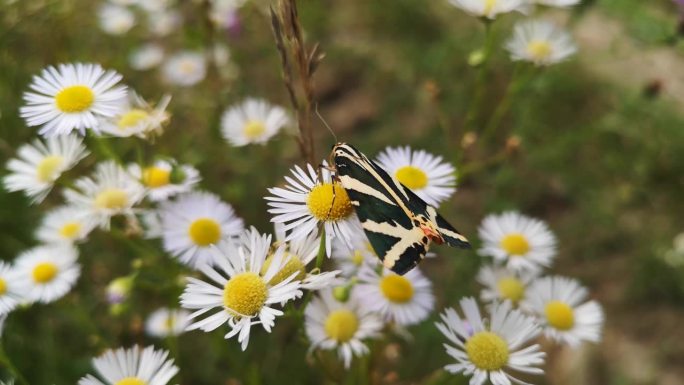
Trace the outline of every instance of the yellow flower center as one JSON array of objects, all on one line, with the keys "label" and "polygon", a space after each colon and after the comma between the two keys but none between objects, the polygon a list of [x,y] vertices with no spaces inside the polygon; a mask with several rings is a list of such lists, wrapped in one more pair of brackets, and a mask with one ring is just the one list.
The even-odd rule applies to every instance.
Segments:
[{"label": "yellow flower center", "polygon": [[110,188],[105,190],[104,190],[97,195],[95,199],[95,207],[103,209],[121,209],[125,208],[128,202],[128,197],[127,193],[123,190],[118,188]]},{"label": "yellow flower center", "polygon": [[511,256],[521,256],[526,254],[530,250],[530,246],[526,238],[522,234],[516,233],[511,233],[504,236],[500,242],[500,246]]},{"label": "yellow flower center", "polygon": [[47,283],[53,280],[58,272],[58,267],[54,263],[48,262],[38,263],[34,268],[32,273],[34,281],[38,283]]},{"label": "yellow flower center", "polygon": [[494,8],[497,4],[497,0],[484,0],[484,6],[483,15],[488,16],[489,16],[494,9]]},{"label": "yellow flower center", "polygon": [[337,221],[345,218],[351,214],[353,210],[350,200],[345,190],[337,184],[325,183],[316,186],[312,189],[307,198],[307,205],[313,216],[317,219],[323,221]]},{"label": "yellow flower center", "polygon": [[66,239],[72,239],[76,237],[80,233],[82,226],[79,222],[67,222],[60,228],[59,233],[60,236]]},{"label": "yellow flower center", "polygon": [[5,280],[1,278],[0,279],[0,295],[4,295],[7,291],[7,285]]},{"label": "yellow flower center", "polygon": [[146,385],[148,384],[144,381],[136,377],[127,377],[115,383],[114,385]]},{"label": "yellow flower center", "polygon": [[146,168],[143,172],[142,179],[143,183],[148,187],[152,188],[156,188],[168,185],[170,183],[170,179],[171,171],[156,166],[152,166]]},{"label": "yellow flower center", "polygon": [[361,266],[364,260],[364,256],[360,251],[356,250],[353,255],[351,259],[353,264],[357,266]]},{"label": "yellow flower center", "polygon": [[268,296],[268,291],[265,281],[258,275],[251,272],[245,272],[232,277],[225,286],[223,296],[225,305],[230,313],[236,315],[254,316],[261,310]]},{"label": "yellow flower center", "polygon": [[256,139],[263,135],[266,130],[265,124],[262,121],[252,120],[244,124],[243,130],[243,134],[249,139]]},{"label": "yellow flower center", "polygon": [[39,162],[36,168],[37,179],[41,182],[50,182],[56,178],[59,171],[64,162],[64,157],[57,155],[52,155],[44,158]]},{"label": "yellow flower center", "polygon": [[551,44],[547,41],[539,40],[535,40],[528,43],[527,50],[528,54],[536,61],[541,61],[547,59],[552,53],[552,48]]},{"label": "yellow flower center", "polygon": [[132,127],[134,127],[149,117],[149,113],[147,111],[140,109],[131,109],[120,116],[117,122],[117,126],[122,132]]},{"label": "yellow flower center", "polygon": [[200,246],[206,246],[217,243],[221,237],[221,231],[220,224],[215,220],[208,218],[200,218],[191,223],[188,233],[194,243]]},{"label": "yellow flower center", "polygon": [[574,316],[573,309],[565,303],[560,301],[549,301],[545,307],[545,314],[548,324],[559,330],[570,330],[574,325]]},{"label": "yellow flower center", "polygon": [[173,329],[175,324],[175,319],[173,315],[169,315],[166,319],[164,323],[164,327],[169,331]]},{"label": "yellow flower center", "polygon": [[345,343],[352,339],[358,329],[359,323],[358,318],[352,311],[345,309],[339,309],[330,313],[327,318],[324,325],[325,331],[328,337],[340,343]]},{"label": "yellow flower center", "polygon": [[525,291],[525,287],[523,283],[518,279],[513,277],[506,277],[501,279],[497,283],[497,288],[501,297],[510,300],[515,303],[519,301],[523,298]]},{"label": "yellow flower center", "polygon": [[414,291],[412,283],[406,278],[399,275],[391,274],[383,277],[380,282],[380,288],[385,297],[392,302],[403,303],[410,301],[413,297]]},{"label": "yellow flower center", "polygon": [[395,176],[400,183],[412,190],[424,188],[428,182],[428,178],[425,172],[420,169],[413,166],[405,166],[397,169]]},{"label": "yellow flower center", "polygon": [[95,99],[95,96],[93,92],[89,87],[81,85],[77,85],[73,86],[67,87],[58,92],[55,98],[55,102],[58,109],[63,112],[70,113],[76,113],[84,111],[91,107]]},{"label": "yellow flower center", "polygon": [[[299,272],[294,279],[297,280],[303,280],[306,275],[306,267],[298,256],[290,254],[290,258],[287,263],[283,266],[277,274],[273,276],[269,282],[270,285],[274,286],[282,282],[296,272]],[[273,259],[273,255],[269,255],[262,266],[261,272],[262,276],[266,273],[271,264]]]},{"label": "yellow flower center", "polygon": [[190,60],[186,60],[186,61],[181,62],[179,66],[179,69],[181,73],[187,75],[191,75],[197,72],[197,67],[196,63]]},{"label": "yellow flower center", "polygon": [[469,359],[478,369],[490,371],[499,370],[508,362],[509,354],[508,345],[505,340],[495,333],[486,331],[482,331],[475,334],[466,341],[465,345],[465,349]]}]

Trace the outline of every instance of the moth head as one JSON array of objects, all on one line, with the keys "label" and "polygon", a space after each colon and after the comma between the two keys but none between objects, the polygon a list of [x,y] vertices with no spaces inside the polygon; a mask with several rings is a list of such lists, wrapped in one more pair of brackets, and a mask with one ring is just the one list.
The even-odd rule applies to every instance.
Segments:
[{"label": "moth head", "polygon": [[443,244],[444,240],[442,236],[438,231],[434,223],[422,214],[417,214],[414,219],[414,225],[420,228],[424,235],[433,242],[439,244]]}]

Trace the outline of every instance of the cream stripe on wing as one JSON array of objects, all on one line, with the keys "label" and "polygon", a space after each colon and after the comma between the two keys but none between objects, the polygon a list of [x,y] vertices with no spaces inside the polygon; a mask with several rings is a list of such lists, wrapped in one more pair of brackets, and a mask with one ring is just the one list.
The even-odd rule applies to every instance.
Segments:
[{"label": "cream stripe on wing", "polygon": [[374,197],[384,202],[391,205],[396,206],[396,203],[390,200],[386,195],[375,189],[348,175],[340,175],[339,178],[343,187],[347,189],[353,190],[360,193]]}]

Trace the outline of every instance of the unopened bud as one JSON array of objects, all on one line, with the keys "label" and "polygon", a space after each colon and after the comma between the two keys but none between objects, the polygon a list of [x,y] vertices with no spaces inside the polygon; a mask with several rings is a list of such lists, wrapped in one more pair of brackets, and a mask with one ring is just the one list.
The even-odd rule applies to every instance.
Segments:
[{"label": "unopened bud", "polygon": [[468,57],[468,64],[473,67],[476,67],[480,65],[484,62],[485,58],[485,53],[481,48],[470,53]]},{"label": "unopened bud", "polygon": [[462,139],[461,144],[462,148],[466,149],[472,146],[472,145],[476,143],[477,139],[477,134],[474,132],[470,131],[465,133]]},{"label": "unopened bud", "polygon": [[511,135],[507,140],[505,146],[505,148],[508,153],[512,153],[517,152],[520,147],[521,143],[521,141],[520,137],[516,135]]},{"label": "unopened bud", "polygon": [[351,289],[349,286],[338,286],[333,289],[333,294],[334,298],[340,302],[346,302],[349,300]]},{"label": "unopened bud", "polygon": [[182,167],[177,165],[173,165],[170,175],[170,179],[169,179],[172,184],[179,184],[185,181],[185,180],[187,176],[185,172],[182,168]]},{"label": "unopened bud", "polygon": [[120,277],[115,279],[109,283],[106,289],[106,299],[108,303],[112,305],[116,305],[121,304],[126,301],[129,295],[133,285],[134,277],[132,276],[126,276],[124,277]]}]

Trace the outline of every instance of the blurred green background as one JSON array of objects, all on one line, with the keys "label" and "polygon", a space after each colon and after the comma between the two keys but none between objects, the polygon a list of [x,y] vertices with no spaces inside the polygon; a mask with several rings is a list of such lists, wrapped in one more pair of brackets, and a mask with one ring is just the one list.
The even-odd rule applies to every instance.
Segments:
[{"label": "blurred green background", "polygon": [[[460,136],[472,94],[476,70],[467,64],[468,55],[482,45],[483,29],[479,21],[442,1],[305,0],[298,3],[308,43],[319,42],[326,56],[315,78],[320,111],[339,137],[372,156],[387,145],[412,145],[452,159],[461,151],[471,172],[463,176],[458,192],[441,210],[465,235],[476,239],[477,227],[485,214],[512,208],[547,221],[559,239],[559,254],[552,272],[579,278],[605,307],[607,318],[603,343],[574,351],[554,349],[546,366],[547,378],[532,378],[536,384],[681,384],[684,378],[684,266],[668,263],[664,257],[684,223],[684,42],[676,35],[679,15],[669,0],[595,0],[568,11],[549,11],[542,14],[570,26],[580,51],[571,61],[543,70],[518,97],[495,137],[483,150],[463,149],[456,139],[444,140],[443,126]],[[202,49],[219,40],[226,43],[240,72],[235,80],[221,78],[214,69],[200,85],[182,90],[163,84],[155,71],[135,72],[126,64],[129,52],[146,40],[138,26],[122,37],[105,36],[97,26],[97,1],[0,1],[0,161],[4,164],[22,144],[36,137],[36,129],[26,127],[17,114],[31,77],[49,64],[82,61],[99,63],[122,73],[126,83],[150,100],[172,93],[172,121],[165,135],[145,149],[148,156],[167,155],[196,166],[204,177],[201,185],[231,203],[246,222],[270,233],[264,197],[267,187],[278,185],[291,165],[301,161],[292,135],[280,135],[264,147],[231,148],[220,139],[218,120],[224,107],[251,95],[289,106],[265,2],[249,2],[240,11],[242,31],[233,36],[207,27],[201,2],[183,1],[179,6],[185,19],[182,29],[162,43],[168,48]],[[272,335],[254,329],[248,350],[242,354],[236,341],[223,341],[221,329],[213,333],[191,332],[181,336],[177,345],[146,338],[141,330],[144,317],[160,305],[176,306],[184,271],[154,246],[141,250],[124,237],[97,231],[80,250],[83,273],[75,290],[58,302],[15,311],[10,317],[3,337],[4,348],[32,384],[73,384],[91,370],[90,359],[107,348],[147,343],[172,349],[181,368],[179,384],[281,384],[357,383],[357,373],[344,373],[332,355],[323,355],[324,368],[307,357],[302,335],[289,320],[279,319]],[[394,337],[374,342],[374,355],[354,370],[371,370],[373,384],[466,384],[464,377],[444,375],[438,370],[449,361],[432,319],[410,329],[411,340]],[[44,209],[61,203],[60,194],[54,194],[40,207],[33,206],[20,194],[0,191],[0,258],[8,261],[35,243],[32,234]],[[460,297],[478,293],[474,278],[481,261],[474,253],[438,248],[441,258],[422,264],[423,271],[434,282],[438,309],[455,305]],[[514,67],[501,46],[519,15],[508,15],[496,22],[497,44],[488,81],[484,116],[492,112],[503,94]],[[111,279],[128,273],[135,257],[144,260],[142,284],[135,291],[130,310],[119,317],[109,314],[102,290]],[[317,156],[324,157],[335,140],[315,117]],[[500,152],[513,134],[521,145],[493,163],[486,157]],[[131,141],[111,141],[121,154],[133,160]],[[91,158],[69,174],[77,177],[94,166]]]}]

